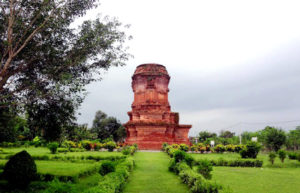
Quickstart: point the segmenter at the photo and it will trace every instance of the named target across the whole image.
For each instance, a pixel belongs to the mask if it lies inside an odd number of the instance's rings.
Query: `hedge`
[[[128,158],[116,166],[116,171],[114,172],[109,173],[106,175],[104,177],[99,183],[98,185],[92,188],[86,190],[84,193],[117,193],[122,191],[127,180],[129,176],[129,171],[130,173],[133,169],[135,164],[134,165],[134,161],[132,158]]]
[[[210,160],[213,166],[219,166],[236,167],[262,167],[263,163],[263,161],[259,160],[243,160],[239,159],[235,160],[225,160],[221,158],[222,159],[216,160]],[[195,165],[199,165],[200,160],[196,160],[198,161],[195,161]]]
[[[177,163],[174,169],[175,173],[179,174],[179,176],[183,183],[187,184],[189,187],[192,193],[218,193],[222,190],[222,186],[215,183],[215,182],[208,180],[207,180],[200,174],[199,174],[188,166],[185,162],[180,162],[178,163]]]

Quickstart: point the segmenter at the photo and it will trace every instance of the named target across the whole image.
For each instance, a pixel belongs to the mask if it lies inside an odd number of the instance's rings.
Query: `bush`
[[[188,145],[184,144],[180,144],[179,149],[180,150],[186,152],[190,149],[189,148]]]
[[[116,143],[112,141],[110,141],[105,144],[105,148],[110,152],[114,152],[113,151],[116,147]]]
[[[180,162],[184,160],[185,160],[186,153],[185,152],[180,150],[176,150],[173,155],[174,158],[176,163]]]
[[[48,144],[48,147],[53,155],[54,154],[57,152],[57,149],[59,145],[57,142],[53,142]]]
[[[172,158],[169,163],[169,168],[168,166],[169,171],[175,172],[176,163],[174,158]]]
[[[245,148],[240,151],[240,154],[242,158],[253,158],[255,159],[261,148],[261,145],[259,143],[251,141],[252,142],[248,142]]]
[[[190,149],[191,149],[192,153],[193,152],[197,151],[198,147],[196,145],[192,145]]]
[[[269,160],[273,166],[274,162],[274,161],[276,157],[276,153],[272,152],[270,152],[269,156]]]
[[[114,172],[115,170],[115,163],[114,163],[111,161],[106,161],[102,163],[99,170],[99,173],[103,176],[111,172]]]
[[[184,159],[187,164],[188,165],[192,168],[194,162],[194,158],[191,156],[192,155],[186,154]]]
[[[198,165],[197,172],[201,174],[204,178],[208,179],[212,179],[210,178],[212,177],[211,172],[213,169],[211,162],[208,160],[200,160],[198,163]]]
[[[122,151],[122,154],[125,155],[129,155],[131,152],[129,147],[124,147]]]
[[[169,144],[165,142],[165,143],[162,144],[162,151],[166,151],[166,149],[169,145]]]
[[[29,185],[31,181],[35,179],[37,175],[37,170],[36,165],[34,161],[30,155],[26,151],[22,151],[12,156],[6,164],[4,168],[3,174],[4,178],[8,181],[8,183],[13,185],[19,188],[25,188]]]
[[[282,163],[284,163],[284,159],[286,158],[286,151],[282,150],[279,150],[278,153],[278,155]]]
[[[217,153],[221,153],[225,152],[226,149],[224,145],[220,144],[216,145],[215,149],[214,149]]]
[[[289,159],[294,160],[298,159],[297,158],[297,153],[293,152],[292,152],[288,154]]]

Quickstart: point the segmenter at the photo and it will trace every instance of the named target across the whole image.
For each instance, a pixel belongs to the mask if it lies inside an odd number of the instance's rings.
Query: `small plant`
[[[282,150],[279,150],[278,153],[278,155],[282,163],[284,163],[284,159],[286,158],[286,151]]]
[[[6,164],[4,168],[3,174],[4,178],[8,181],[8,183],[15,186],[19,188],[25,188],[29,185],[31,181],[35,179],[37,175],[37,170],[36,165],[32,157],[26,151],[22,151],[12,156]]]
[[[37,136],[33,139],[33,143],[35,147],[37,147],[41,146],[41,141],[39,137]]]
[[[215,150],[217,153],[221,153],[225,152],[226,149],[224,145],[220,144],[218,144],[217,146],[216,144]]]
[[[49,148],[52,154],[55,154],[57,151],[59,144],[57,142],[53,142],[48,144],[48,148]]]
[[[196,150],[198,149],[196,145],[192,145],[190,149],[191,149],[192,152],[198,151]]]
[[[244,158],[254,158],[254,160],[257,156],[261,148],[261,145],[259,143],[251,141],[252,142],[248,142],[245,148],[243,148],[240,152],[241,157]]]
[[[105,144],[106,149],[110,152],[114,152],[113,151],[116,147],[116,143],[112,141],[110,141]]]
[[[103,176],[111,172],[114,172],[115,170],[115,164],[111,161],[106,161],[102,163],[99,170],[99,173]]]
[[[200,173],[203,177],[207,179],[211,179],[212,175],[211,176],[211,172],[213,169],[211,162],[208,160],[201,160],[198,162],[198,166],[197,170],[199,174]]]
[[[188,145],[184,144],[180,144],[179,149],[183,151],[187,152],[189,149]]]
[[[162,144],[162,151],[164,151],[165,153],[167,146],[168,148],[169,144],[165,142],[165,143]]]
[[[123,148],[122,153],[124,155],[129,155],[131,152],[130,148],[127,146]]]
[[[194,158],[192,156],[188,154],[186,154],[184,160],[185,158],[185,161],[187,164],[188,165],[192,168],[194,162]]]
[[[273,166],[276,156],[276,153],[272,152],[270,152],[269,156],[269,160]]]
[[[176,150],[173,155],[174,158],[176,163],[180,162],[184,160],[185,160],[186,152],[180,150]]]

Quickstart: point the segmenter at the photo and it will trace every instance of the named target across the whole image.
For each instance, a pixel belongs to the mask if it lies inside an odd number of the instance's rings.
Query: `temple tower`
[[[168,94],[169,90],[168,88],[170,77],[166,69],[163,65],[155,64],[142,64],[137,67],[132,79],[132,87],[134,94],[134,100],[132,104],[132,111],[128,112],[130,120],[124,125],[126,127],[127,135],[126,143],[129,144],[137,143],[140,149],[150,149],[157,150],[161,149],[162,143],[166,142],[170,144],[177,143],[184,143],[189,145],[188,134],[191,125],[179,125],[179,114],[177,113],[171,112],[171,108],[168,99]]]

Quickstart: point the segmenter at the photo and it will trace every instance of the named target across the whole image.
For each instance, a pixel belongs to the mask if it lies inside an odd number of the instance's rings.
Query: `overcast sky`
[[[284,129],[292,129],[300,123],[300,1],[274,1],[257,0],[245,1],[216,0],[212,1],[190,0],[153,0],[149,1],[135,0],[102,0],[101,5],[96,10],[90,11],[84,19],[94,19],[99,13],[113,17],[117,17],[123,24],[131,24],[126,34],[134,36],[132,40],[126,43],[130,48],[129,52],[135,57],[128,61],[126,67],[111,68],[103,77],[102,81],[91,84],[87,87],[89,94],[79,110],[78,122],[91,124],[97,110],[102,110],[110,116],[115,116],[123,123],[128,121],[127,112],[131,110],[133,95],[131,87],[131,77],[137,65],[144,63],[157,63],[165,65],[171,77],[169,98],[172,110],[180,113],[180,122],[184,124],[193,124],[190,135],[194,136],[200,131],[206,130],[216,132],[226,129],[239,133],[246,130],[250,131],[261,129],[268,125],[280,127]]]

